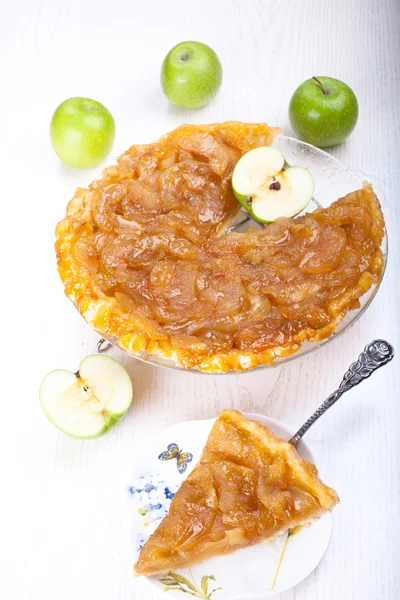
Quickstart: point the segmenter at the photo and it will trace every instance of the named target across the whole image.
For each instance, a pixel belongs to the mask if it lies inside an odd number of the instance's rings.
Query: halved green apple
[[[264,146],[252,150],[243,155],[236,165],[232,175],[232,186],[235,196],[254,219],[263,223],[271,222],[280,217],[293,217],[302,211],[312,198],[314,191],[314,180],[309,170],[298,166],[292,166],[285,168],[285,158],[279,150],[270,146]]]
[[[128,409],[131,403],[133,395],[132,382],[125,368],[113,358],[99,354],[94,354],[83,359],[77,373],[66,370],[55,370],[46,375],[40,386],[40,403],[46,415],[55,426],[65,433],[73,437],[86,439],[97,437],[105,433],[118,422]]]

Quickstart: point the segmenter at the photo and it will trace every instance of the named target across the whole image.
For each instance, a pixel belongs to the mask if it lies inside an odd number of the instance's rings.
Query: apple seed
[[[281,189],[281,185],[279,181],[274,181],[269,187],[270,190],[277,190],[277,191]]]

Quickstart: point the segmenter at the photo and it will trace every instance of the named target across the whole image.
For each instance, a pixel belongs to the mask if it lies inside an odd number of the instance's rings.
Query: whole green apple
[[[293,94],[289,107],[289,116],[292,127],[298,137],[304,141],[321,148],[332,146],[342,143],[354,129],[358,116],[358,103],[355,95],[351,88],[344,83],[336,79],[328,77],[313,77],[300,85]]]
[[[109,152],[113,144],[115,135],[115,125],[113,117],[106,107],[97,101],[88,98],[76,97],[67,100],[60,104],[54,113],[51,121],[50,132],[51,142],[54,150],[61,160],[71,167],[86,168],[97,166]]]
[[[163,91],[170,102],[182,108],[198,108],[208,104],[218,91],[222,80],[222,66],[215,52],[208,45],[198,42],[188,41],[179,44],[172,48],[163,61],[161,72],[161,83]]]

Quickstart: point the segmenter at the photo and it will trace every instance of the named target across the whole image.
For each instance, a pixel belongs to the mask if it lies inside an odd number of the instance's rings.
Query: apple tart
[[[56,246],[59,272],[67,294],[87,321],[99,332],[131,354],[167,358],[184,367],[213,372],[249,369],[297,351],[305,340],[314,341],[329,337],[348,310],[359,306],[359,298],[382,277],[383,256],[380,248],[384,233],[384,222],[379,202],[370,184],[342,198],[330,206],[295,218],[281,218],[259,229],[251,229],[243,233],[226,231],[241,208],[230,187],[232,172],[239,158],[249,150],[271,144],[279,131],[266,125],[228,122],[214,125],[183,125],[153,144],[133,146],[86,189],[78,189],[68,206],[66,217],[58,224]]]
[[[273,434],[268,428],[246,418],[237,411],[224,410],[214,424],[199,461],[172,499],[169,511],[153,534],[142,548],[135,567],[135,574],[150,576],[185,567],[209,558],[233,552],[238,549],[269,540],[295,527],[307,524],[334,508],[339,499],[335,491],[322,483],[315,466],[299,456],[294,446]]]

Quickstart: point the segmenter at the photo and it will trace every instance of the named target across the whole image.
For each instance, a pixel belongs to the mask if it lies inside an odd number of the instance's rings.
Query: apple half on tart
[[[314,189],[314,181],[309,169],[297,166],[285,166],[285,158],[279,150],[270,146],[255,148],[242,156],[236,165],[232,175],[232,185],[235,196],[254,219],[262,223],[272,222],[281,217],[293,217],[300,213],[308,204],[313,197]]]

